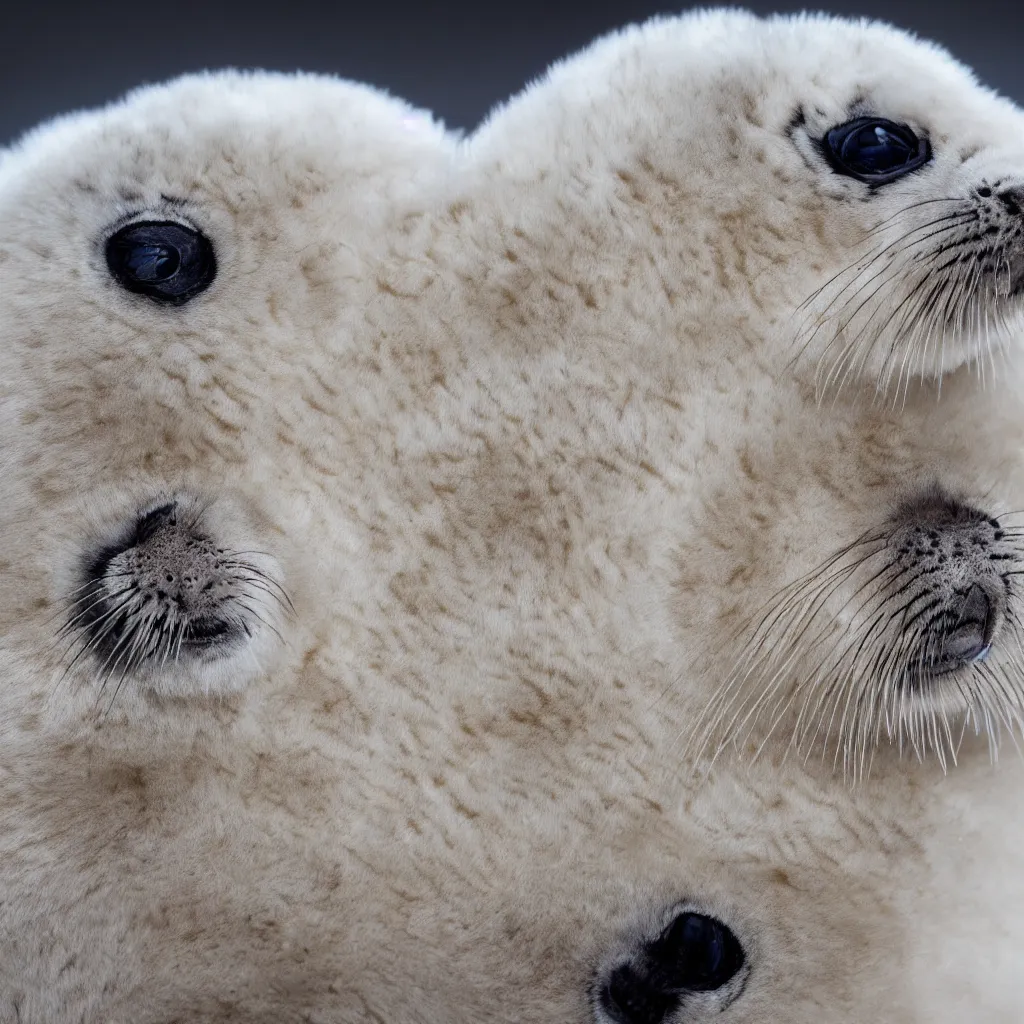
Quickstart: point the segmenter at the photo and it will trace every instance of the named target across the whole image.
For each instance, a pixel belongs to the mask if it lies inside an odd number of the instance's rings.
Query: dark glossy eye
[[[658,938],[643,945],[634,957],[612,970],[599,991],[598,997],[602,1011],[617,1024],[662,1024],[679,1006],[687,994],[714,991],[724,986],[738,973],[745,963],[743,950],[732,931],[720,921],[702,914],[686,912],[677,916]]]
[[[824,155],[836,172],[873,184],[881,184],[891,181],[920,167],[931,159],[931,151],[928,139],[919,139],[909,127],[879,117],[861,117],[830,130],[822,141]]]
[[[166,304],[177,305],[183,304],[207,288],[216,276],[216,262],[211,242],[199,232],[180,223],[164,221],[133,222],[118,231],[107,240],[105,253],[108,268],[115,279],[126,289]]]

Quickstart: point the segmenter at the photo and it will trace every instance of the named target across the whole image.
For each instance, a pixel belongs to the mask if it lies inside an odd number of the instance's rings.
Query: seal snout
[[[127,578],[145,603],[155,602],[172,606],[182,615],[190,617],[187,644],[204,644],[230,633],[230,625],[218,616],[217,590],[223,589],[223,566],[219,560],[224,551],[215,547],[209,539],[179,520],[179,506],[172,502],[156,508],[140,519],[133,539],[108,561],[104,574]]]
[[[178,644],[187,650],[227,641],[239,626],[224,615],[224,594],[230,587],[230,576],[223,561],[224,551],[186,519],[176,501],[160,505],[140,517],[133,532],[119,544],[105,551],[91,566],[91,580],[108,617],[102,634],[105,643],[117,645],[140,616],[156,633],[169,627],[172,620],[177,624]]]
[[[77,589],[63,633],[76,638],[80,646],[74,660],[89,652],[98,659],[101,676],[161,673],[186,664],[197,665],[220,662],[236,651],[248,647],[265,628],[274,633],[275,612],[288,607],[288,599],[272,567],[272,560],[258,552],[227,548],[208,506],[184,497],[158,503],[133,516],[111,542],[94,551],[82,562],[82,581]]]
[[[892,583],[897,595],[904,595],[899,624],[910,652],[909,665],[919,684],[987,659],[1007,613],[1007,585],[1005,573],[1017,556],[998,520],[963,502],[932,493],[903,507],[892,543],[896,549],[896,573]]]
[[[997,237],[1001,239],[1000,249],[993,268],[994,278],[993,294],[998,298],[1018,297],[1024,290],[1024,246],[1020,243],[1024,234],[1024,183],[1006,184],[1000,183],[995,186],[985,185],[978,190],[978,195],[987,202],[982,213],[982,229],[986,232],[1000,231]]]

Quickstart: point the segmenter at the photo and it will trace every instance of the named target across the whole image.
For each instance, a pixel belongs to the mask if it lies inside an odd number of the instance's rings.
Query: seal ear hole
[[[183,305],[210,286],[216,276],[217,264],[212,244],[202,233],[191,227],[175,221],[135,221],[119,229],[107,239],[105,246],[106,264],[113,278],[129,292],[140,294],[164,305]]]
[[[876,116],[863,116],[832,128],[825,135],[820,143],[823,154],[835,172],[874,185],[888,183],[916,170],[931,160],[931,146],[926,138],[920,138],[909,126]]]
[[[667,1024],[676,1012],[695,998],[716,999],[715,993],[734,998],[736,994],[734,982],[746,964],[744,950],[732,930],[719,919],[684,909],[675,915],[655,939],[638,943],[628,958],[620,960],[599,979],[596,996],[599,1021],[611,1024]]]

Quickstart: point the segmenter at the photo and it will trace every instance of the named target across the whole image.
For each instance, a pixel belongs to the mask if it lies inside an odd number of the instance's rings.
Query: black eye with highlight
[[[642,944],[631,958],[613,968],[599,985],[596,994],[598,1003],[606,1019],[619,1024],[662,1024],[670,1018],[690,994],[713,992],[727,985],[745,965],[745,954],[733,932],[720,920],[694,912],[684,912],[677,915],[656,939]]]
[[[180,223],[168,221],[143,221],[131,223],[116,232],[106,241],[105,254],[107,265],[112,275],[126,290],[146,296],[158,302],[171,305],[180,305],[190,300],[208,287],[216,276],[216,260],[211,242],[198,231]]]
[[[885,184],[921,167],[931,159],[931,148],[927,139],[921,139],[908,127],[883,118],[870,116],[858,118],[829,130],[821,142],[824,155],[835,172],[872,184]]]

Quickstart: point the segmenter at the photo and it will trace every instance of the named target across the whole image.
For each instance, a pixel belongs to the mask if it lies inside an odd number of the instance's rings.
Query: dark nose
[[[677,993],[663,991],[632,967],[623,965],[613,972],[600,995],[601,1006],[615,1024],[663,1024],[678,1006],[680,999]]]
[[[656,939],[641,945],[632,961],[622,964],[612,971],[599,992],[599,1001],[607,1017],[616,1024],[664,1024],[674,1017],[683,999],[689,993],[713,991],[727,984],[745,964],[745,954],[737,938],[722,921],[695,912],[685,912],[678,915]]]
[[[958,608],[955,603],[951,603],[949,614],[939,650],[939,668],[950,670],[980,660],[987,654],[992,637],[993,615],[992,602],[981,586],[976,584],[971,587]]]

